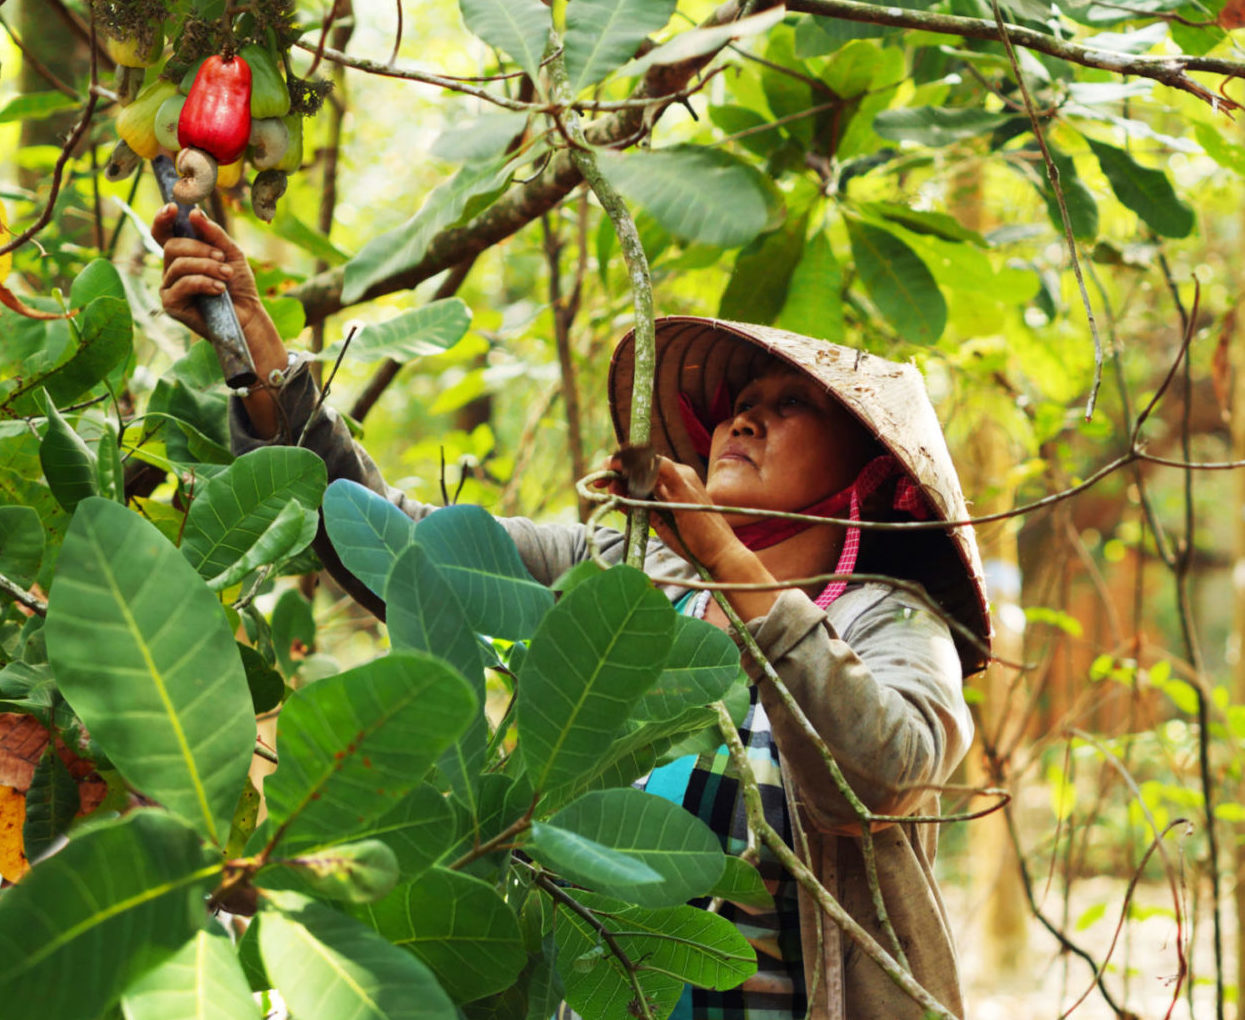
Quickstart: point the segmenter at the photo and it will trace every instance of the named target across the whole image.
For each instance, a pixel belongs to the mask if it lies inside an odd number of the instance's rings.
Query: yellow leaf
[[[12,882],[18,881],[30,868],[23,847],[23,829],[25,817],[25,796],[10,786],[0,786],[0,877]]]
[[[3,203],[0,201],[0,248],[8,243],[10,235],[7,229]],[[0,255],[0,282],[1,284],[11,271],[11,255],[7,253]]]

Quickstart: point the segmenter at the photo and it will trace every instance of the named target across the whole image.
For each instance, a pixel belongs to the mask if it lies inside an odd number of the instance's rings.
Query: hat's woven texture
[[[917,369],[860,351],[770,327],[689,316],[674,316],[656,320],[657,360],[651,442],[658,452],[703,471],[703,464],[683,424],[678,401],[681,391],[703,418],[722,383],[734,395],[772,355],[814,377],[867,427],[919,486],[935,515],[944,521],[966,520],[969,515],[942,430]],[[907,576],[922,582],[932,596],[982,640],[988,641],[991,632],[980,560],[971,526],[961,526],[928,535],[950,537],[930,546],[928,554]],[[609,378],[610,404],[615,433],[624,442],[629,432],[634,373],[634,334],[629,332],[615,349]],[[956,636],[966,675],[984,665],[985,654]]]

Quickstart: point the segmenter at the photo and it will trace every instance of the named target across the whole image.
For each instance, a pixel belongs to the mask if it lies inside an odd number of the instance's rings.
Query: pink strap
[[[695,451],[701,457],[707,459],[710,454],[713,429],[731,415],[731,397],[724,380],[718,384],[706,416],[702,418],[696,411],[689,397],[683,391],[678,394],[678,408],[682,422]]]

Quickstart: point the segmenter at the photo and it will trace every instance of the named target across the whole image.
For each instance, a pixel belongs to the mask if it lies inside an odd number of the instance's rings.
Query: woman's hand
[[[206,326],[196,306],[197,297],[219,295],[228,290],[259,379],[267,380],[273,370],[285,371],[289,363],[287,351],[273,322],[260,298],[254,278],[243,251],[222,228],[197,209],[190,212],[190,222],[198,238],[173,237],[173,228],[177,207],[171,204],[161,209],[152,222],[152,236],[164,248],[164,273],[160,290],[162,305],[167,313],[200,335],[206,335]],[[254,388],[244,401],[248,416],[259,435],[270,438],[277,434],[278,418],[272,396],[266,388]]]
[[[228,289],[244,334],[257,316],[267,317],[244,253],[226,232],[197,208],[190,213],[190,221],[198,238],[173,237],[173,226],[177,207],[171,203],[160,210],[152,222],[152,236],[164,248],[164,274],[160,291],[161,302],[166,312],[198,334],[205,335],[206,328],[195,302],[196,297],[218,295]]]
[[[663,542],[686,559],[698,561],[712,572],[728,556],[747,551],[722,515],[716,512],[691,510],[674,511],[657,509],[650,517],[651,525]],[[712,505],[705,486],[692,468],[646,450],[647,457],[641,458],[626,450],[612,457],[605,468],[622,474],[625,480],[609,483],[609,490],[617,495],[628,495],[629,484],[633,493],[637,489],[632,475],[642,475],[641,487],[645,495],[664,502]]]

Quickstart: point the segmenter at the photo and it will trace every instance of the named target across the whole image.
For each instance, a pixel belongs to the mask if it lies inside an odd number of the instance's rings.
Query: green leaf
[[[263,656],[254,648],[239,643],[238,648],[245,672],[249,690],[251,694],[253,711],[258,716],[278,707],[285,693],[285,682],[281,675],[266,662]]]
[[[68,360],[62,362],[41,381],[58,405],[66,404],[85,393],[106,377],[109,372],[131,354],[133,329],[130,308],[126,301],[115,297],[101,296],[92,300],[75,320],[77,331],[77,347]]]
[[[481,646],[455,593],[425,547],[416,543],[407,548],[395,561],[385,588],[389,633],[395,649],[412,649],[438,656],[451,665],[468,681],[480,704],[484,704],[485,694]],[[454,791],[470,805],[474,804],[478,777],[487,749],[487,728],[481,711],[471,720],[461,738],[452,745],[438,764],[450,781]]]
[[[58,91],[44,91],[21,94],[12,99],[0,109],[0,123],[9,123],[17,121],[31,122],[45,119],[56,113],[78,105],[77,100]]]
[[[315,648],[316,626],[310,604],[297,589],[290,588],[282,594],[272,612],[271,625],[271,638],[278,663],[287,676],[296,673],[299,662],[293,658],[293,645],[297,640],[307,649]]]
[[[547,866],[575,883],[616,895],[628,896],[634,886],[663,882],[663,876],[645,863],[579,834],[567,831],[549,823],[535,822],[531,828],[530,852]]]
[[[399,878],[399,865],[393,852],[383,841],[370,839],[355,842],[336,844],[331,847],[303,852],[278,862],[280,866],[298,873],[314,893],[321,897],[353,903],[367,903],[382,899],[394,888]]]
[[[525,129],[529,115],[523,112],[503,110],[483,115],[473,121],[463,124],[455,124],[438,136],[429,150],[432,155],[447,161],[460,162],[495,158],[503,154],[516,137]]]
[[[121,1002],[125,1020],[167,1020],[178,1017],[192,1017],[196,1020],[242,1020],[261,1016],[229,937],[214,925],[215,931],[202,930],[163,963],[145,974],[126,989]]]
[[[726,152],[692,145],[680,145],[656,151],[618,154],[602,150],[596,154],[602,172],[627,199],[645,208],[663,228],[680,239],[730,247],[741,246],[756,237],[769,221],[769,206],[764,188],[755,170]]]
[[[45,665],[31,665],[24,662],[11,662],[0,671],[0,712],[14,712],[32,715],[47,727],[53,725],[53,710],[58,702],[56,685],[49,667]]]
[[[250,763],[256,731],[245,675],[224,610],[179,553],[153,525],[113,502],[93,497],[80,504],[66,536],[49,602],[46,627],[50,660],[63,695],[128,783],[193,823],[200,833],[218,844],[227,834],[241,785]]]
[[[1193,209],[1179,200],[1165,171],[1140,166],[1125,150],[1087,137],[1087,141],[1095,155],[1116,196],[1122,204],[1138,215],[1154,232],[1162,236],[1180,238],[1188,236],[1194,226],[1195,218]]]
[[[443,230],[458,225],[494,199],[508,185],[512,171],[504,155],[493,160],[467,166],[433,190],[415,216],[402,225],[371,240],[345,266],[341,299],[344,305],[357,303],[373,284],[411,268],[422,260],[432,239]],[[523,0],[514,9],[535,7],[547,22],[548,10],[536,0]],[[509,0],[474,0],[482,6],[503,9],[509,6]]]
[[[661,909],[623,906],[610,926],[629,934],[622,937],[638,951],[632,959],[643,958],[655,969],[661,969],[699,987],[725,990],[737,985],[755,972],[755,952],[735,923],[718,915],[687,905]],[[591,894],[584,898],[585,905],[591,908],[608,910],[621,904]]]
[[[52,493],[66,511],[71,513],[81,500],[97,494],[97,457],[62,416],[51,399],[46,399],[47,427],[40,448],[40,463]]]
[[[319,524],[319,515],[315,509],[308,509],[296,500],[291,500],[282,507],[273,521],[257,537],[241,558],[215,576],[205,581],[212,591],[222,591],[237,583],[254,570],[266,564],[273,564],[289,559],[308,547],[314,538]]]
[[[262,303],[277,331],[279,337],[284,341],[295,340],[306,326],[306,319],[304,307],[300,302],[292,298],[284,297],[269,298],[261,297]]]
[[[976,108],[949,108],[926,106],[884,110],[875,117],[873,127],[878,136],[895,141],[909,141],[929,147],[942,147],[958,141],[980,138],[1011,118],[1010,114],[992,113]]]
[[[490,45],[507,53],[534,81],[539,79],[539,68],[552,26],[549,9],[537,0],[459,0],[464,22],[468,30]]]
[[[326,471],[323,460],[311,451],[293,447],[272,446],[260,448],[244,455],[219,474],[199,487],[187,515],[181,549],[187,560],[202,577],[216,579],[244,560],[273,524],[289,502],[294,499],[309,512],[318,508],[326,485]],[[285,536],[275,534],[267,539],[270,544]]]
[[[678,0],[575,0],[566,7],[566,28],[563,41],[566,67],[572,93],[576,94],[607,77],[610,73],[634,56],[638,48],[648,35],[662,29],[672,16]]]
[[[725,861],[725,868],[721,877],[707,895],[766,912],[771,912],[775,909],[773,897],[768,890],[758,870],[751,864],[739,857],[727,855]]]
[[[509,640],[521,640],[530,636],[553,603],[552,592],[533,578],[524,564],[512,539],[488,512],[477,506],[459,505],[438,509],[420,522],[415,535],[415,543],[426,551],[429,560],[442,575],[462,606],[469,625],[477,632]]]
[[[786,12],[783,7],[776,7],[726,24],[688,29],[643,56],[625,65],[620,71],[621,75],[633,77],[638,76],[653,66],[676,64],[706,54],[718,51],[732,41],[764,33],[782,20]]]
[[[52,846],[56,840],[66,832],[80,807],[80,801],[77,784],[52,744],[49,742],[36,767],[25,799],[26,811],[22,835],[23,846],[28,859],[36,859]]]
[[[434,301],[421,307],[404,312],[384,322],[367,325],[356,334],[349,347],[349,358],[362,362],[372,362],[388,358],[403,362],[427,355],[436,355],[449,349],[465,335],[470,326],[472,315],[470,308],[460,298],[453,297]],[[337,343],[321,355],[323,360],[334,360],[342,347]]]
[[[0,1001],[4,1001],[6,1020],[46,1020],[50,1017],[94,1017],[104,1012],[131,980],[163,960],[192,938],[203,922],[205,896],[221,863],[210,863],[197,835],[165,812],[142,808],[71,840],[63,850],[36,865],[24,879],[0,896]],[[84,967],[90,967],[90,980],[81,979]]]
[[[411,954],[386,942],[363,924],[335,910],[289,893],[268,893],[269,897],[282,911],[264,910],[259,917],[259,941],[264,967],[293,1014],[303,1020],[455,1020],[459,1013],[426,966]]]
[[[398,889],[386,899],[362,909],[360,914],[387,940],[410,951],[430,968],[449,995],[457,1002],[470,1001],[506,988],[520,973],[527,960],[515,913],[489,884],[466,874],[435,867],[416,882]]]
[[[1070,157],[1051,147],[1051,157],[1059,176],[1059,183],[1067,209],[1073,236],[1081,240],[1093,239],[1098,233],[1098,207],[1092,192],[1077,173],[1075,163]],[[1049,221],[1062,234],[1064,228],[1062,214],[1046,170],[1044,166],[1039,168],[1040,179],[1038,189],[1046,205]]]
[[[630,787],[588,792],[549,818],[549,825],[573,833],[644,863],[663,877],[660,884],[595,886],[598,890],[645,906],[660,907],[677,905],[704,894],[721,878],[726,862],[718,838],[707,825],[675,803]],[[567,856],[555,862],[573,881],[590,884],[578,871],[578,859]],[[547,849],[534,839],[537,856]]]
[[[659,675],[672,642],[675,613],[664,596],[637,569],[619,565],[578,585],[544,616],[520,668],[516,712],[521,758],[535,790],[554,788],[592,770],[626,720],[633,705]]]
[[[285,203],[278,207],[277,212],[270,226],[270,230],[277,236],[295,245],[329,266],[338,266],[348,261],[349,256],[334,245],[328,237],[308,225],[291,212]]]
[[[818,231],[804,243],[802,254],[789,279],[785,301],[775,323],[778,327],[805,335],[841,344],[844,334],[842,292],[842,271],[824,231]]]
[[[935,342],[945,329],[947,311],[945,300],[928,268],[907,244],[890,232],[849,217],[846,225],[861,282],[875,305],[897,334],[910,342],[928,344]]]
[[[99,494],[125,505],[126,501],[124,471],[121,459],[116,426],[111,422],[106,422],[97,445],[97,485]]]
[[[739,252],[719,305],[718,316],[729,320],[767,324],[773,323],[783,307],[791,277],[804,249],[807,218],[802,216],[789,219],[776,229],[755,239]]]
[[[272,824],[285,827],[293,849],[300,843],[324,843],[355,834],[385,815],[420,782],[439,754],[458,736],[476,711],[476,699],[465,681],[441,660],[420,653],[395,653],[341,674],[319,681],[292,694],[283,706],[278,734],[279,769],[265,781],[265,793]]]
[[[413,541],[415,522],[386,499],[362,485],[347,479],[337,479],[328,486],[323,502],[323,511],[326,530],[337,554],[349,571],[378,596],[384,597],[386,579],[396,559]]]
[[[84,308],[98,297],[109,297],[124,301],[128,299],[124,283],[118,270],[108,259],[102,257],[93,259],[78,273],[71,285],[70,292],[70,305],[75,308]]]
[[[402,882],[408,882],[416,878],[444,854],[454,839],[452,810],[446,798],[430,784],[425,784],[412,791],[393,809],[355,835],[360,838],[374,838],[383,840],[395,854]],[[320,844],[322,848],[334,846],[335,842]]]
[[[1192,125],[1197,140],[1207,155],[1222,167],[1240,175],[1245,172],[1245,146],[1227,141],[1216,127],[1198,120]]]
[[[676,718],[688,708],[707,705],[719,699],[741,672],[739,648],[725,631],[694,617],[676,616],[673,643],[664,668],[657,681],[641,699],[634,713],[636,719],[651,721],[664,721]]]
[[[37,511],[33,507],[16,505],[12,506],[0,506],[0,572],[20,586],[29,586],[36,578],[43,558],[45,543],[45,532]],[[8,599],[3,594],[0,599]]]

